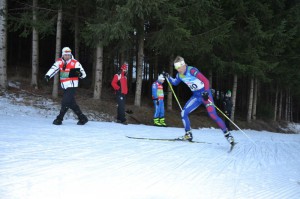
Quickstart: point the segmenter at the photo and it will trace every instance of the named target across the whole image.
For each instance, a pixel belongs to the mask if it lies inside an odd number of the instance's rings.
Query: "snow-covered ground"
[[[97,199],[101,198],[134,199],[233,199],[243,198],[295,199],[300,199],[300,134],[280,134],[263,131],[243,130],[251,139],[239,131],[232,131],[238,144],[232,152],[228,154],[229,145],[223,137],[220,130],[211,128],[193,129],[194,140],[208,143],[193,143],[158,141],[128,139],[125,135],[142,137],[163,138],[174,138],[180,136],[184,133],[182,128],[164,128],[142,125],[123,125],[111,122],[102,122],[92,121],[83,126],[78,126],[72,117],[68,117],[60,127],[51,124],[59,109],[53,109],[51,100],[41,103],[44,109],[12,103],[9,97],[1,96],[0,102],[0,199]],[[300,125],[293,124],[298,130]]]

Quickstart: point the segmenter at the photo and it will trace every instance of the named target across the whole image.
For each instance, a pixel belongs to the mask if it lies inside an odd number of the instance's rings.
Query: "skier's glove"
[[[48,83],[50,79],[50,76],[48,75],[47,74],[44,78],[46,83]]]
[[[205,90],[202,94],[202,98],[206,101],[208,101],[209,97],[209,93],[206,91]]]
[[[169,74],[167,72],[163,71],[162,74],[165,78],[169,78]]]
[[[154,99],[153,101],[158,107],[159,103],[158,99]]]

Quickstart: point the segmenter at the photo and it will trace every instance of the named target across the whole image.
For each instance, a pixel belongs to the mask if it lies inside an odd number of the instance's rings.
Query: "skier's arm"
[[[45,76],[49,76],[51,78],[59,71],[59,67],[60,61],[56,61],[49,70],[46,74]]]
[[[154,82],[152,85],[152,98],[153,100],[157,100],[158,99],[157,92],[157,86]]]
[[[115,91],[116,89],[116,91],[120,89],[120,86],[117,84],[118,80],[118,76],[119,75],[115,74],[111,83],[111,84],[114,89]]]
[[[178,75],[178,72],[175,78],[173,78],[169,76],[168,79],[171,84],[175,86],[177,86],[181,81],[181,80]]]

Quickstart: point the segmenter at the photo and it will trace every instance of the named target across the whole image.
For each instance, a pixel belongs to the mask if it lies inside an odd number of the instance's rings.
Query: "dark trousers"
[[[60,114],[59,113],[58,118],[60,118],[62,120],[65,114],[68,110],[69,108],[74,111],[75,114],[79,117],[82,113],[80,109],[75,100],[75,96],[76,88],[72,87],[69,88],[65,89],[64,88],[63,98],[62,98]]]
[[[231,132],[230,122],[226,117],[225,120],[225,124],[229,132],[230,130]],[[231,113],[228,113],[228,112],[224,114],[230,119],[231,117]]]
[[[117,111],[117,120],[121,121],[119,122],[124,122],[126,121],[125,114],[125,101],[126,103],[125,95],[120,92],[117,92],[116,96],[117,98],[117,102],[118,106]]]

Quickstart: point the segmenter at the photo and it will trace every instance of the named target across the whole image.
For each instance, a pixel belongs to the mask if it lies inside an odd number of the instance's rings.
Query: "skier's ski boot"
[[[79,117],[79,122],[78,120],[77,125],[83,125],[87,123],[88,122],[88,118],[83,114],[82,113]]]
[[[161,125],[161,126],[166,127],[167,126],[165,122],[165,118],[161,118],[160,117],[159,122]]]
[[[62,125],[62,123],[63,119],[59,117],[57,117],[53,122],[54,125]]]
[[[232,145],[235,143],[234,140],[234,139],[230,132],[226,130],[224,133],[224,135],[228,142]]]
[[[159,118],[154,118],[153,121],[155,126],[162,126],[159,120]]]
[[[193,138],[192,132],[191,131],[187,131],[184,136],[178,138],[179,140],[183,140],[190,141],[191,142]]]

